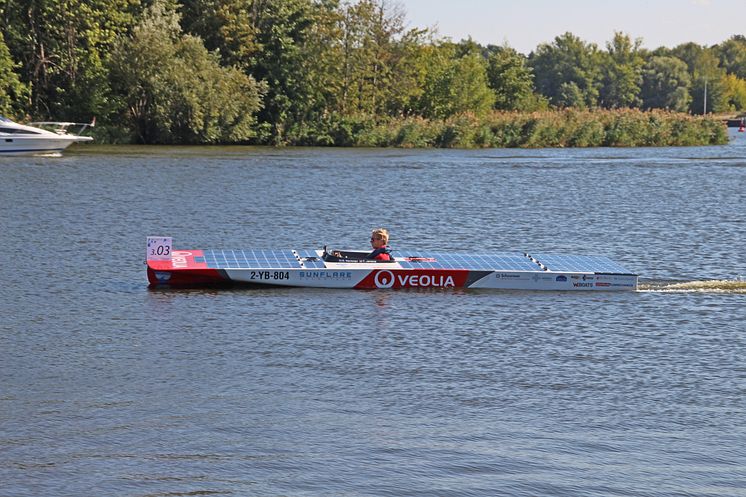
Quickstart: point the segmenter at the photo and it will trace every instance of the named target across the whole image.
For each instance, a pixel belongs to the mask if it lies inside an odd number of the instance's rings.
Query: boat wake
[[[739,278],[732,280],[705,280],[685,281],[655,280],[639,281],[638,291],[647,292],[676,293],[721,293],[746,294],[746,279]]]

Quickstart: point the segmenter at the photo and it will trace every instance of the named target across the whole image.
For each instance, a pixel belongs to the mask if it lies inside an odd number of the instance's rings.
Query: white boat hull
[[[57,137],[28,138],[24,137],[4,137],[0,138],[0,154],[5,155],[25,155],[48,154],[60,153],[74,143],[92,141],[92,137],[64,136]]]
[[[72,144],[78,142],[86,142],[93,141],[92,137],[79,135],[86,129],[95,125],[95,119],[90,124],[66,122],[45,122],[26,124],[20,124],[0,116],[0,155],[42,155],[59,154]],[[80,128],[79,133],[73,133],[68,130],[72,127]]]
[[[322,251],[296,250],[234,250],[226,251],[204,250],[169,251],[169,257],[158,260],[147,260],[148,279],[151,286],[193,286],[234,285],[326,288],[375,289],[424,288],[464,288],[518,290],[579,291],[632,291],[637,288],[638,277],[607,258],[598,256],[566,256],[546,255],[538,257],[518,253],[473,255],[469,254],[411,253],[391,262],[373,261],[346,262],[325,260]]]

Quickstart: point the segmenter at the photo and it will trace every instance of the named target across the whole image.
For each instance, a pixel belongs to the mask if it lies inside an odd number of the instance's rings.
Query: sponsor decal
[[[397,278],[401,286],[426,287],[453,287],[455,286],[453,278],[449,275],[426,275],[398,275]]]
[[[378,270],[373,273],[372,278],[370,275],[357,286],[363,288],[369,287],[382,288],[423,288],[456,287],[458,279],[458,286],[462,287],[469,272],[461,271],[457,273],[431,272],[423,272],[399,271],[395,272],[388,270]]]
[[[550,281],[554,278],[551,276],[541,276],[538,274],[533,274],[531,277],[531,278],[535,283],[539,281],[539,280],[546,281]]]
[[[555,281],[560,282],[565,282],[567,281],[567,277],[563,275],[560,275],[556,277]]]
[[[589,280],[593,280],[594,278],[594,276],[588,275],[583,275],[582,278],[585,281]]]
[[[187,251],[173,251],[171,260],[173,268],[187,268],[188,266],[187,257],[191,257],[193,254]]]
[[[496,277],[502,279],[510,278],[514,278],[516,279],[521,278],[521,275],[517,274],[503,273],[496,273]]]
[[[611,285],[611,283],[605,282],[596,282],[595,285],[597,287],[610,287]]]
[[[172,276],[170,272],[159,271],[155,271],[154,273],[157,280],[161,282],[165,282],[170,280],[171,276]]]
[[[573,282],[573,287],[585,288],[589,288],[593,287],[593,283],[587,282]]]
[[[610,281],[625,282],[629,282],[631,278],[635,278],[633,276],[623,275],[612,275],[609,274],[605,275],[596,275],[595,277],[597,281]]]
[[[297,273],[301,279],[311,279],[320,280],[324,279],[328,280],[330,279],[339,280],[348,280],[352,278],[352,271],[301,271]]]

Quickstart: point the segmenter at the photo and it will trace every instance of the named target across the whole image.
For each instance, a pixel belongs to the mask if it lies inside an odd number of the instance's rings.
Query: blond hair
[[[372,231],[372,237],[381,239],[386,243],[388,243],[389,237],[389,233],[387,229],[383,228],[377,228]]]

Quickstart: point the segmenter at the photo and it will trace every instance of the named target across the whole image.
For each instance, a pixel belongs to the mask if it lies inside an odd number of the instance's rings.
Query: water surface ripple
[[[355,496],[746,496],[746,305],[742,282],[745,277],[746,138],[726,146],[676,149],[486,150],[269,149],[241,147],[80,147],[59,158],[0,158],[0,282],[0,496]],[[389,226],[394,248],[472,251],[531,251],[606,254],[642,275],[644,292],[617,294],[443,290],[363,291],[307,290],[146,290],[143,260],[146,235],[171,235],[179,248],[269,248],[366,247],[369,227]]]

